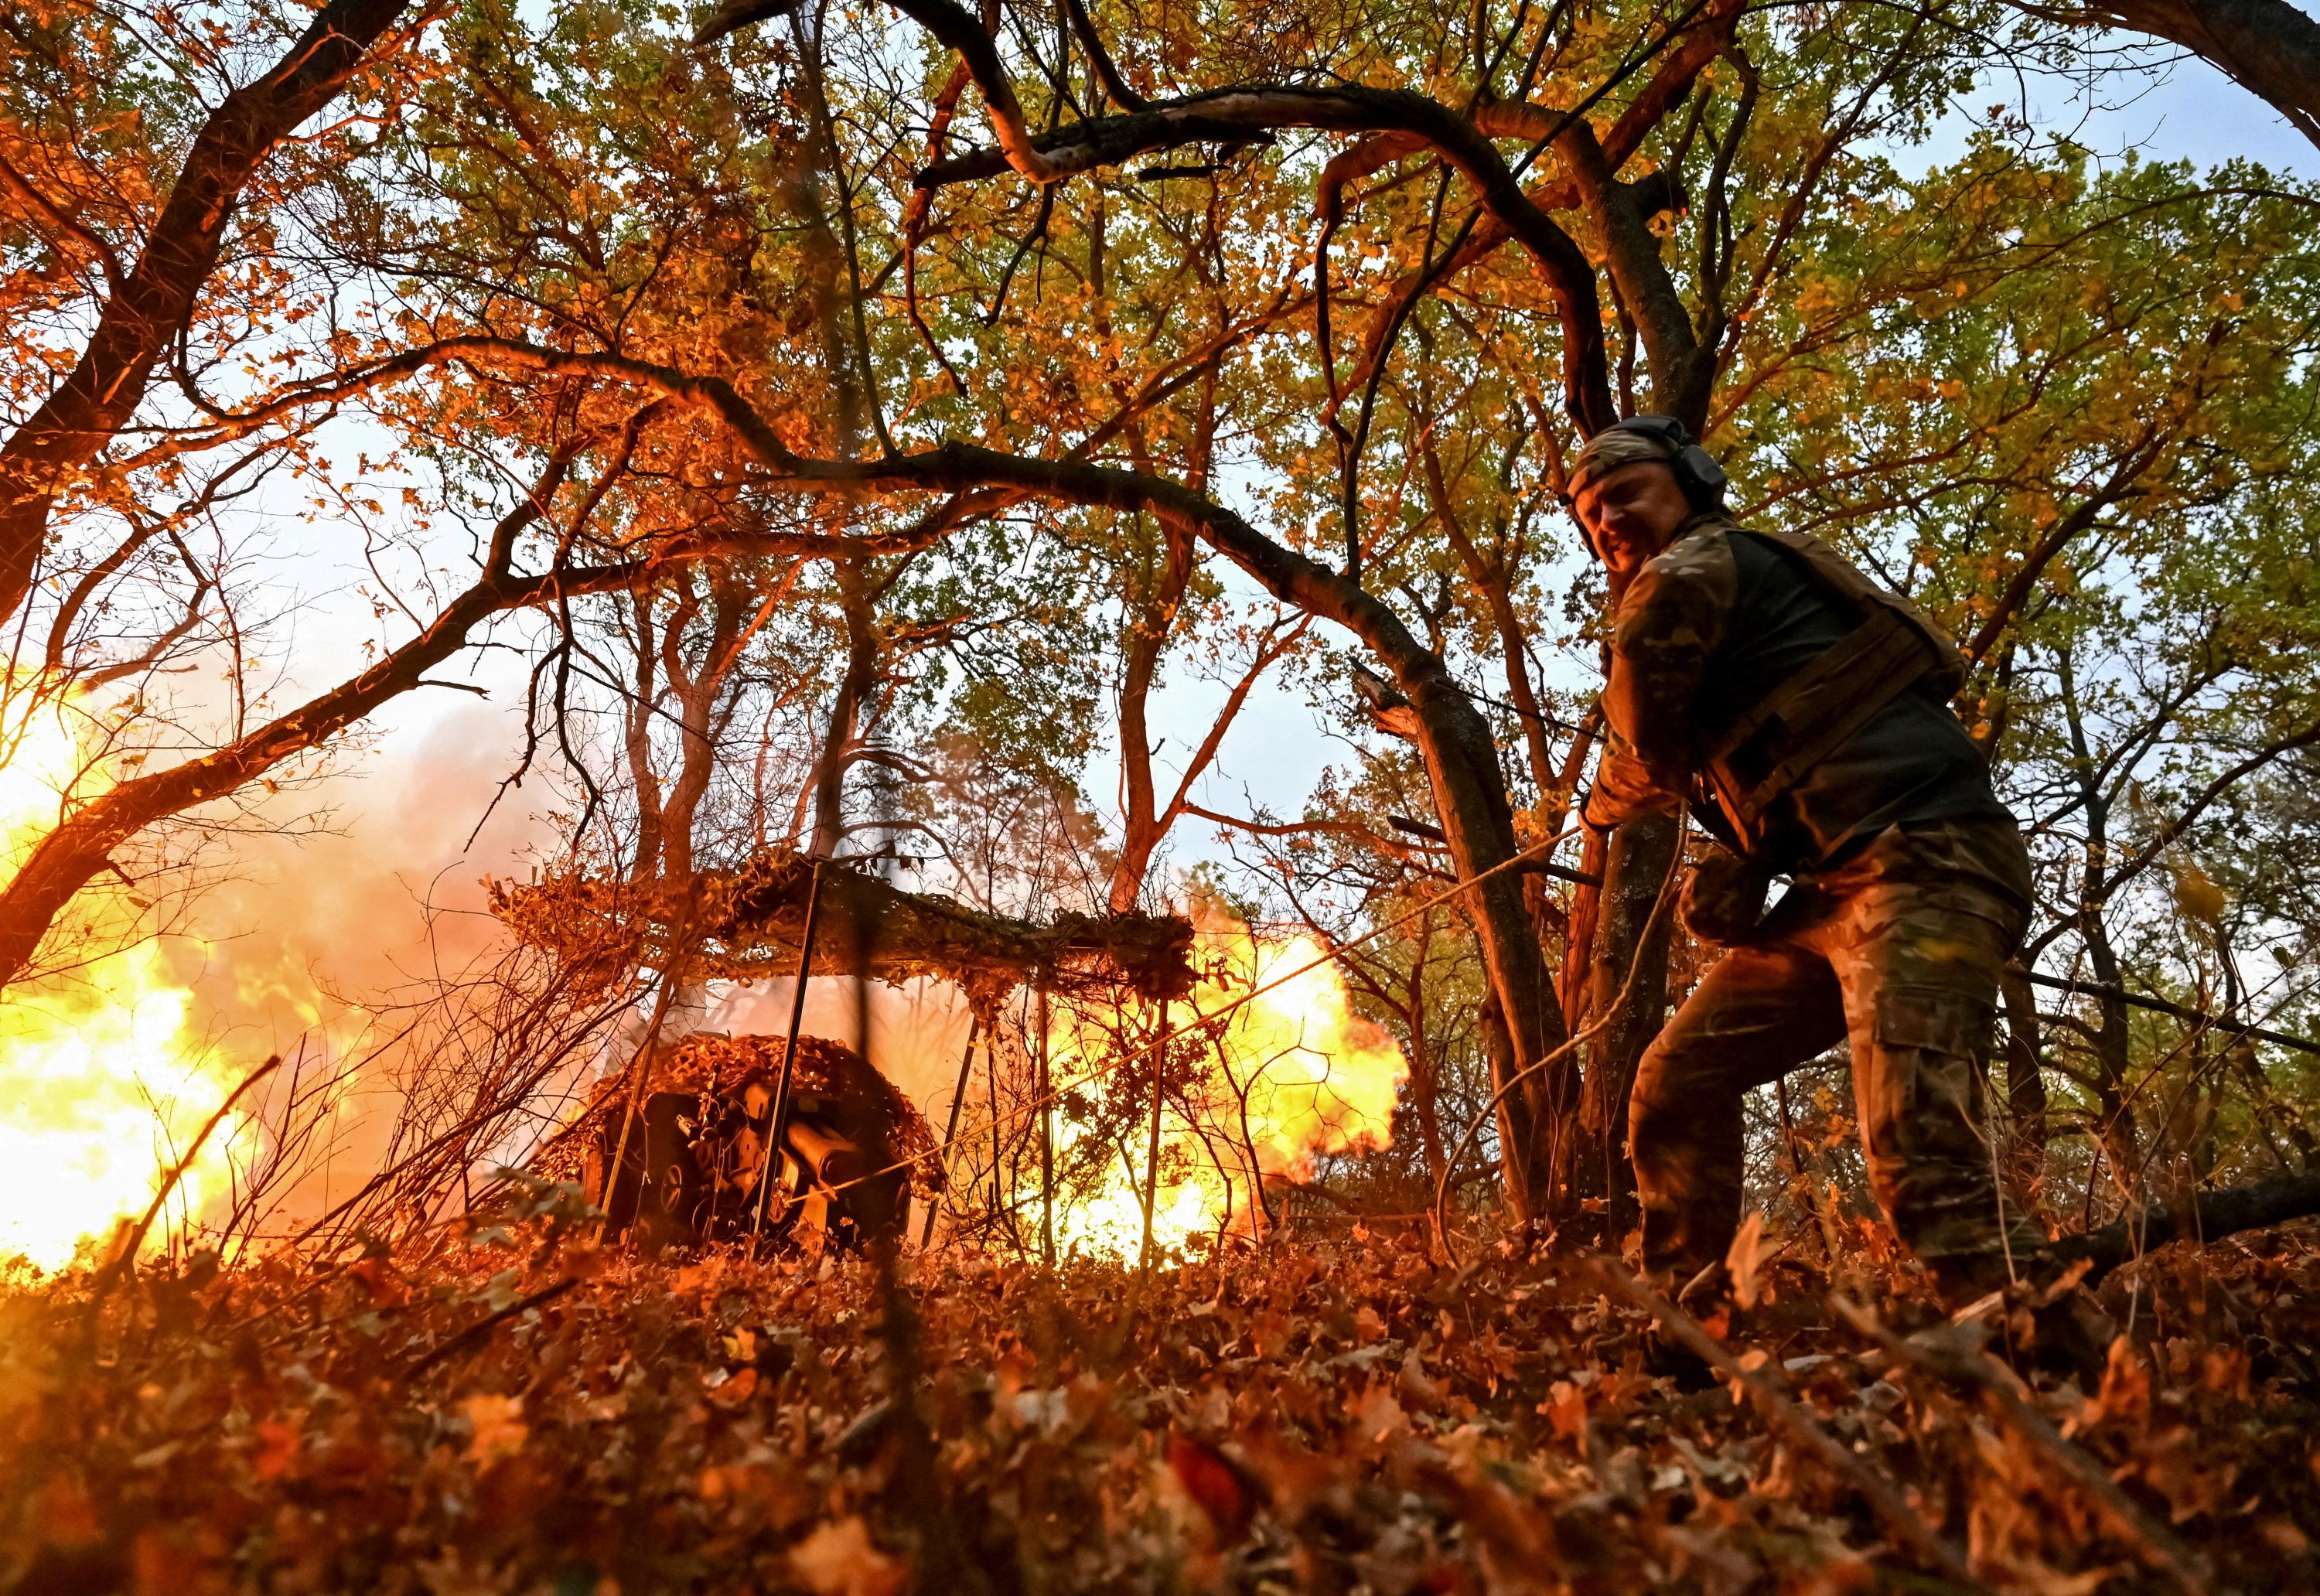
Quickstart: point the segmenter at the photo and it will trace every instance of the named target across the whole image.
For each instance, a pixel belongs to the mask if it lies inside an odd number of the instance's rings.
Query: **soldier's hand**
[[[1745,858],[1719,850],[1696,861],[1682,887],[1679,908],[1683,925],[1696,939],[1714,946],[1736,947],[1751,941],[1763,917],[1764,898],[1770,884],[1769,875]]]

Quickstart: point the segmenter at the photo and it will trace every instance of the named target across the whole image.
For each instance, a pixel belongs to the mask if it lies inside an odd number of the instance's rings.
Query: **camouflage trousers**
[[[1674,1270],[1677,1287],[1726,1253],[1740,1216],[1743,1170],[1742,1095],[1849,1038],[1860,1128],[1871,1189],[1898,1235],[1954,1297],[2005,1280],[2000,1211],[1989,1145],[1982,1125],[1980,1066],[1991,1038],[2000,968],[2024,936],[2031,892],[2027,856],[2014,823],[1993,816],[1890,828],[1838,867],[1800,879],[1774,907],[1748,945],[1733,949],[1709,972],[1643,1056],[1630,1101],[1630,1147],[1643,1212],[1645,1263],[1655,1271]],[[2022,1215],[2004,1216],[2016,1259],[2044,1238]]]

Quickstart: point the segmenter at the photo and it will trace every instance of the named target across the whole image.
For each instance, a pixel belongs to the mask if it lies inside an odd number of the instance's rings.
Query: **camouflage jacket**
[[[1833,863],[1886,827],[1967,815],[2007,813],[1993,794],[1980,752],[1937,694],[1905,691],[1808,770],[1761,815],[1736,815],[1711,796],[1699,779],[1702,753],[1760,700],[1848,633],[1858,619],[1777,543],[1713,512],[1692,516],[1615,598],[1603,698],[1607,738],[1585,818],[1598,828],[1691,801],[1703,823],[1728,845],[1780,873]]]

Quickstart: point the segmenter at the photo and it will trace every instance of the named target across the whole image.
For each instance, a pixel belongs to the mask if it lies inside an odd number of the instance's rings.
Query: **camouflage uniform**
[[[1980,755],[1944,703],[1934,676],[1862,709],[1855,725],[1799,772],[1767,782],[1739,804],[1731,794],[1754,781],[1724,736],[1860,624],[1859,612],[1826,580],[1832,555],[1804,540],[1754,533],[1712,512],[1693,516],[1617,595],[1604,703],[1608,740],[1586,818],[1599,827],[1690,801],[1703,822],[1764,875],[1790,875],[1796,883],[1745,942],[1715,966],[1643,1056],[1630,1102],[1630,1136],[1648,1265],[1684,1280],[1724,1256],[1740,1215],[1743,1094],[1850,1037],[1862,1134],[1873,1192],[1899,1236],[1951,1292],[1971,1292],[2005,1276],[1999,1208],[1981,1116],[1978,1058],[1989,1041],[1999,972],[2025,932],[2031,898],[2027,857],[2014,821],[1994,797]],[[1810,741],[1775,724],[1768,765]],[[1911,611],[1909,621],[1955,659],[1948,642]],[[2011,1245],[2040,1240],[2016,1218]],[[1844,569],[1858,601],[1866,580]]]
[[[1989,1046],[2000,969],[2024,933],[2029,889],[2026,853],[2011,821],[1973,817],[1890,827],[1839,866],[1799,878],[1750,941],[1718,961],[1645,1054],[1629,1102],[1631,1150],[1644,1212],[1645,1261],[1684,1280],[1726,1252],[1740,1210],[1742,1174],[1741,1095],[1850,1037],[1859,1126],[1872,1191],[1899,1237],[1953,1295],[1974,1292],[2005,1278],[1991,1156],[1982,1126],[1978,1057]],[[2044,1239],[2017,1214],[2007,1215],[2016,1257]]]

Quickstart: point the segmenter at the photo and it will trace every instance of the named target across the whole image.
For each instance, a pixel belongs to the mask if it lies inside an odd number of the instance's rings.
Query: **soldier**
[[[1740,1218],[1743,1093],[1850,1038],[1860,1125],[1871,1188],[1894,1229],[1953,1304],[2000,1285],[2044,1236],[2001,1209],[1980,1115],[1976,1056],[1989,1042],[2001,966],[2018,947],[2032,907],[2028,858],[2014,819],[1994,794],[1983,758],[1945,703],[1963,677],[1959,650],[1932,621],[1807,535],[1744,529],[1721,512],[1725,474],[1674,418],[1641,415],[1603,431],[1576,457],[1568,484],[1581,531],[1609,573],[1612,609],[1603,755],[1582,817],[1598,830],[1686,803],[1730,852],[1704,859],[1685,885],[1681,912],[1695,935],[1729,948],[1644,1054],[1630,1101],[1630,1147],[1643,1212],[1645,1265],[1680,1288],[1712,1280]],[[1794,882],[1768,916],[1762,902],[1773,875]]]

